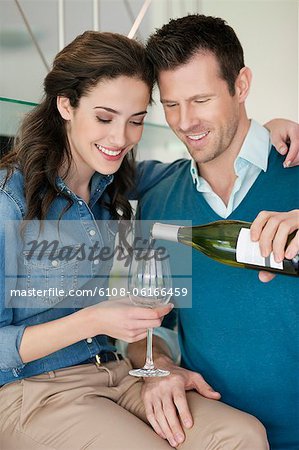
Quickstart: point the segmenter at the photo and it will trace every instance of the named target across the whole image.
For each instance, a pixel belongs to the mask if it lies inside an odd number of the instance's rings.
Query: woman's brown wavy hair
[[[64,119],[60,116],[56,103],[57,96],[64,96],[68,98],[72,107],[77,107],[82,96],[87,94],[100,80],[116,78],[123,75],[136,78],[145,82],[151,95],[154,82],[154,76],[152,66],[148,60],[143,45],[120,34],[103,32],[87,31],[75,39],[56,55],[54,60],[53,67],[44,80],[44,96],[41,103],[37,106],[25,117],[16,138],[13,150],[2,159],[0,167],[8,169],[7,179],[17,166],[24,175],[25,194],[27,209],[25,220],[36,218],[44,220],[48,210],[58,192],[55,182],[59,170],[64,163],[66,168],[61,178],[66,177],[70,169],[71,161],[71,154],[66,132]],[[109,204],[103,205],[109,208],[114,219],[131,219],[132,209],[125,195],[133,186],[134,180],[134,156],[132,150],[124,157],[121,167],[114,175],[114,180],[108,188],[109,198]],[[66,197],[70,207],[72,203],[71,199],[65,194],[59,193]]]

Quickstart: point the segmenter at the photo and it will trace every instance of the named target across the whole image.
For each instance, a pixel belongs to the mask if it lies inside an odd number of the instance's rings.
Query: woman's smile
[[[106,159],[111,160],[116,160],[123,156],[122,155],[123,151],[126,150],[127,147],[126,147],[122,149],[113,149],[99,144],[95,144],[96,148],[103,154]]]

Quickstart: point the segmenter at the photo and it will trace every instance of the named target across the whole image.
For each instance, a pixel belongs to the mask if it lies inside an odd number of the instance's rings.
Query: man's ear
[[[57,99],[57,108],[62,118],[66,120],[70,120],[71,118],[72,107],[71,107],[70,103],[69,98],[62,96],[58,96]]]
[[[251,70],[247,67],[243,67],[240,71],[237,78],[235,83],[235,87],[236,95],[238,95],[239,101],[241,103],[243,103],[246,99],[249,93],[250,87],[251,86],[252,74]]]

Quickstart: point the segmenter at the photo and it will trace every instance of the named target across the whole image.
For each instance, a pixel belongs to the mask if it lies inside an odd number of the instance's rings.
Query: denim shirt
[[[16,169],[4,185],[6,170],[0,170],[0,247],[2,256],[0,262],[0,385],[48,371],[82,363],[100,352],[116,350],[106,335],[100,335],[83,340],[29,363],[23,363],[19,353],[20,343],[26,327],[48,322],[71,314],[85,306],[80,297],[65,297],[60,293],[84,287],[101,287],[104,292],[109,280],[109,274],[113,262],[111,258],[104,262],[93,258],[87,259],[79,266],[77,260],[45,258],[40,260],[36,254],[28,258],[28,243],[35,239],[40,231],[39,222],[35,220],[26,222],[24,237],[20,237],[19,226],[26,212],[26,203],[24,195],[24,182],[22,173]],[[96,243],[99,247],[106,246],[114,248],[116,229],[109,209],[101,205],[101,200],[108,200],[107,186],[113,182],[113,175],[102,175],[96,172],[91,181],[91,192],[89,205],[70,190],[59,176],[56,183],[59,191],[68,195],[73,202],[60,219],[59,242],[74,247],[84,244],[91,246]],[[157,161],[145,161],[137,165],[136,188],[129,195],[130,199],[138,200],[145,192],[173,171],[174,164],[164,164]],[[47,230],[49,224],[58,223],[61,213],[69,203],[60,193],[51,204],[44,223]],[[33,287],[49,292],[49,287],[60,288],[59,292],[52,295],[46,294],[38,297],[10,296],[11,288],[18,292],[29,292]],[[94,296],[90,304],[96,303],[106,298]],[[50,228],[51,236],[57,237],[57,228]]]

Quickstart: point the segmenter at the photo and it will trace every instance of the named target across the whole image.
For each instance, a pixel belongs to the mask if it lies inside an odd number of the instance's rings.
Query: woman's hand
[[[138,341],[145,338],[147,333],[147,328],[155,328],[160,326],[164,316],[172,310],[173,304],[169,304],[159,307],[153,309],[135,306],[128,298],[105,301],[84,309],[86,313],[88,309],[89,324],[90,326],[90,336],[94,336],[98,334],[104,334],[130,343]]]
[[[270,132],[270,137],[272,143],[279,153],[286,156],[284,163],[285,168],[294,166],[299,165],[299,124],[295,122],[289,120],[283,119],[273,119],[264,125]]]
[[[147,328],[159,327],[164,316],[172,310],[174,304],[170,304],[153,309],[134,306],[128,299],[119,299],[117,300],[104,301],[96,305],[84,308],[64,317],[48,322],[26,327],[21,342],[19,351],[22,361],[26,363],[39,359],[61,349],[69,346],[81,340],[101,334],[105,334],[129,342],[134,342],[145,338]]]
[[[251,232],[251,239],[254,241],[259,241],[260,250],[263,257],[268,257],[272,251],[276,262],[281,262],[284,258],[291,259],[297,255],[299,251],[299,210],[293,210],[288,212],[261,211],[253,222],[250,230]],[[262,271],[259,275],[260,280],[264,282],[272,280],[275,275],[271,273]],[[296,234],[287,246],[288,235],[297,230]]]

